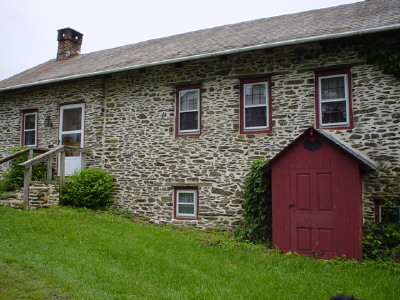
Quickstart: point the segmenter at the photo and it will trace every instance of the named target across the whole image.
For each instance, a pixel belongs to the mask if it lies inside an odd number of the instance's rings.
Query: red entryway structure
[[[262,171],[271,173],[272,187],[272,217],[273,245],[285,252],[294,251],[302,255],[325,259],[344,256],[358,260],[362,260],[362,200],[361,171],[370,171],[376,169],[376,165],[368,159],[348,147],[324,131],[310,128],[266,164]]]

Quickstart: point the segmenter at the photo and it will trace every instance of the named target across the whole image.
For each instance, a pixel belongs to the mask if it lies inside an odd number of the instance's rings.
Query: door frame
[[[85,142],[85,102],[80,102],[82,103],[64,104],[60,105],[59,110],[59,134],[58,132],[59,145],[62,145],[62,135],[65,134],[69,134],[80,133],[81,135],[80,147],[83,147]],[[79,130],[67,131],[63,131],[64,110],[70,109],[74,109],[75,108],[81,108],[81,129]],[[81,152],[80,155],[75,157],[78,159],[79,156],[79,168],[80,170],[81,168],[82,156]],[[65,169],[67,173],[67,157],[65,157],[66,159],[65,165]],[[60,156],[59,154],[59,158],[60,160]],[[67,176],[68,174],[66,173]]]

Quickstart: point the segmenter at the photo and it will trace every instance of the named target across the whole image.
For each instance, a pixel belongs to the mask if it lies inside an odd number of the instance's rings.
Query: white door
[[[66,145],[80,147],[84,147],[84,104],[75,104],[69,105],[61,106],[60,111],[60,134],[59,139],[61,145]],[[65,176],[72,174],[73,172],[81,170],[81,155],[79,152],[71,151],[66,151],[65,156]]]

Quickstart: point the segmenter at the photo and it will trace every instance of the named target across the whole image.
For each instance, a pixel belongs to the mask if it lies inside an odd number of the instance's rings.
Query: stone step
[[[15,208],[22,208],[23,206],[23,204],[21,200],[0,200],[0,204],[5,206],[9,206]]]
[[[30,205],[32,208],[41,207],[46,207],[59,204],[59,200],[58,185],[51,183],[50,184],[39,182],[33,182],[30,187],[30,196],[29,194]],[[23,191],[24,190],[20,189],[12,193],[8,193],[0,195],[0,205],[5,205],[17,208],[23,208]]]

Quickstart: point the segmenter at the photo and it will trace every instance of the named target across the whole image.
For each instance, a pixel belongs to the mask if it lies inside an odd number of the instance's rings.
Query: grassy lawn
[[[28,212],[0,206],[0,299],[326,299],[339,292],[366,299],[400,299],[400,266],[395,264],[386,265],[370,262],[357,263],[351,262],[325,261],[280,254],[266,250],[259,246],[236,243],[221,235],[199,232],[187,229],[178,230],[168,226],[163,228],[132,223],[127,219],[109,214],[75,210],[59,207]]]

